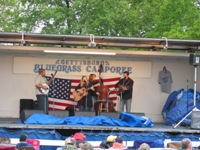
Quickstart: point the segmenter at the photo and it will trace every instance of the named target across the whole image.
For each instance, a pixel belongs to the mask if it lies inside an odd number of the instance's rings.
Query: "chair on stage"
[[[100,112],[108,112],[109,111],[108,108],[109,103],[107,102],[110,100],[97,100],[97,102],[95,103],[99,103],[98,110],[98,114],[96,115],[100,115]]]

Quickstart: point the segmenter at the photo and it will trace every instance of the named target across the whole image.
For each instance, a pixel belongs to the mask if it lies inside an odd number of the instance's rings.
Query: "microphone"
[[[189,85],[189,79],[187,77],[187,88]]]

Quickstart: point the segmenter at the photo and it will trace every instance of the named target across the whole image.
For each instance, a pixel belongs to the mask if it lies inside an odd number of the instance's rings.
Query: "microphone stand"
[[[88,108],[87,106],[88,96],[88,89],[87,91],[88,85],[86,81],[84,81],[85,85],[86,93],[85,105],[85,109],[87,112]]]
[[[121,108],[124,109],[123,107],[125,106],[123,105],[122,107],[121,104],[124,104],[122,101],[123,101],[122,97],[122,93],[123,89],[122,90],[121,88],[120,94],[120,108],[119,109],[121,110],[119,111],[123,111],[120,109]],[[125,81],[126,79],[124,77],[123,81],[122,88],[124,87]]]
[[[55,91],[54,84],[54,79],[53,79],[52,84],[53,92],[52,92],[54,96]],[[53,101],[53,111],[55,108],[55,99],[56,98],[52,97]],[[51,74],[52,78],[54,77],[53,76],[55,75]]]
[[[188,102],[189,104],[188,99],[188,95],[189,83],[189,79],[187,77],[187,113],[188,111]]]

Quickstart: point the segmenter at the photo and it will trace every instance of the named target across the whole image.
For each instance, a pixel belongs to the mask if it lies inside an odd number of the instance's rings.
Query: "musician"
[[[87,93],[86,96],[82,97],[81,100],[78,101],[79,110],[81,111],[85,110],[87,111],[91,111],[92,109],[93,104],[92,106],[92,100],[91,96],[88,91],[89,89],[94,90],[94,87],[90,85],[88,80],[86,76],[82,76],[81,80],[79,84],[75,89],[75,91],[79,90],[81,92],[82,89],[86,89]]]
[[[99,87],[100,85],[100,84],[96,79],[95,81],[96,77],[96,74],[90,74],[89,77],[89,84],[90,86],[96,88],[94,87]],[[89,91],[88,89],[89,96],[90,94],[92,101],[92,106],[93,104],[92,108],[92,111],[94,111],[94,105],[97,99],[97,97],[99,94],[99,92],[91,89]]]
[[[129,76],[129,72],[127,71],[126,70],[123,74],[123,78],[118,81],[115,86],[116,90],[116,91],[120,92],[120,111],[124,111],[124,106],[126,106],[126,112],[130,112],[131,110],[132,94],[133,86],[134,82]]]
[[[45,69],[39,69],[38,74],[35,79],[35,87],[36,97],[38,101],[38,109],[40,110],[44,110],[44,113],[47,114],[48,114],[48,105],[49,107],[48,100],[48,93],[46,93],[43,91],[48,90],[49,86],[47,85],[50,85],[54,78],[51,78],[48,82],[47,79],[45,77],[46,73]]]

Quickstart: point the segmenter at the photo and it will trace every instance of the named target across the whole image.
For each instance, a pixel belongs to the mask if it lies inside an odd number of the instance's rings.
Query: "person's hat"
[[[146,143],[144,143],[140,145],[139,150],[150,150],[150,148],[148,144]]]
[[[122,143],[123,143],[123,140],[121,136],[117,136],[115,140],[115,142]]]
[[[107,137],[107,142],[114,142],[117,136],[116,136],[111,135]]]
[[[129,71],[125,71],[122,73],[127,73],[125,74],[129,75]]]
[[[83,142],[85,137],[87,137],[83,134],[79,132],[78,132],[74,134],[73,137],[74,138],[77,140],[82,140]]]

